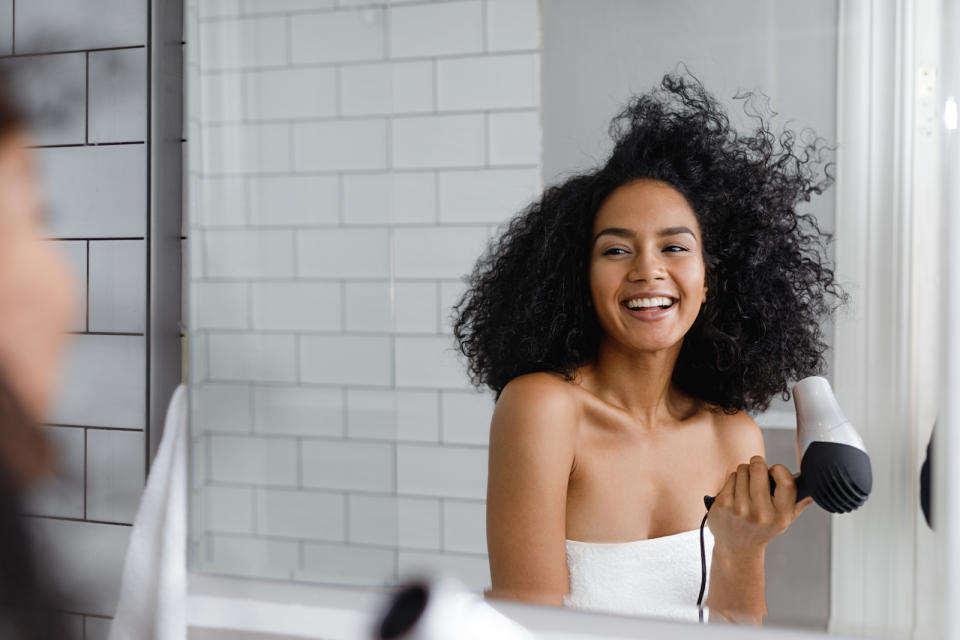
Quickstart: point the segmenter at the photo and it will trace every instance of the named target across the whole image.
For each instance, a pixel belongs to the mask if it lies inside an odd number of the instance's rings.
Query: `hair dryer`
[[[393,595],[377,619],[372,634],[373,640],[447,640],[454,638],[465,640],[485,640],[493,637],[502,640],[533,640],[534,636],[527,630],[486,603],[480,595],[471,591],[462,583],[450,575],[439,574],[410,582]]]
[[[860,436],[843,414],[827,380],[819,376],[811,376],[800,381],[792,388],[797,418],[797,456],[801,472],[796,478],[797,488],[797,502],[810,495],[821,508],[832,513],[844,513],[857,509],[865,502],[872,488],[872,473],[870,460]],[[714,497],[705,496],[704,501],[708,511],[714,502]],[[771,476],[771,494],[776,486]]]

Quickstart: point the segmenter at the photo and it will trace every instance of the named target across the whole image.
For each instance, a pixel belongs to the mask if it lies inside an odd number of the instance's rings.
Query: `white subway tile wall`
[[[98,239],[117,238],[145,238],[146,222],[147,184],[146,150],[144,144],[119,144],[103,146],[50,147],[37,150],[43,181],[46,209],[51,232],[54,237]]]
[[[31,491],[26,507],[27,512],[34,515],[80,519],[84,517],[85,497],[84,484],[85,430],[80,428],[62,427],[45,427],[44,432],[54,449],[58,462],[56,472]]]
[[[380,585],[428,567],[452,569],[478,590],[489,586],[485,540],[486,446],[493,399],[471,387],[453,340],[449,314],[465,287],[463,280],[485,248],[494,228],[534,201],[541,189],[539,98],[540,39],[537,0],[376,1],[364,0],[222,0],[199,3],[199,48],[191,61],[197,82],[191,128],[203,136],[192,174],[190,323],[193,340],[194,436],[202,439],[202,515],[193,535],[204,568],[228,573]]]
[[[48,518],[31,518],[33,530],[37,538],[37,549],[46,565],[55,567],[59,586],[66,599],[64,610],[99,616],[112,616],[119,598],[120,586],[120,576],[131,530],[130,526],[95,522]]]
[[[145,478],[145,459],[146,443],[143,431],[87,429],[86,513],[89,518],[100,521],[132,524],[138,508]]]
[[[147,88],[147,57],[145,48],[136,48],[90,52],[88,63],[88,77],[90,118],[88,122],[90,142],[142,141],[146,139],[147,115],[143,107],[146,102]]]
[[[12,53],[13,37],[13,0],[0,0],[0,55],[8,55]]]

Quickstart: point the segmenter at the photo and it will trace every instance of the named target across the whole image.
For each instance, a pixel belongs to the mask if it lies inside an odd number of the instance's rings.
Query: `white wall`
[[[484,529],[486,446],[493,397],[472,390],[454,354],[448,316],[468,272],[497,225],[511,217],[540,192],[539,42],[536,0],[468,0],[379,4],[326,0],[279,2],[238,1],[193,4],[189,76],[192,92],[189,139],[202,141],[191,148],[190,313],[195,478],[193,551],[196,564],[207,571],[363,584],[392,582],[425,567],[449,568],[479,589],[489,586]]]

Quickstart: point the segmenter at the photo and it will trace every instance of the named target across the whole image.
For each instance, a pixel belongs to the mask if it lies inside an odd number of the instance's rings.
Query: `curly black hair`
[[[553,371],[572,381],[576,369],[596,356],[602,332],[594,307],[586,305],[593,222],[602,203],[618,187],[639,178],[654,179],[671,185],[687,199],[702,229],[708,297],[684,340],[673,374],[673,384],[715,411],[763,411],[777,392],[788,400],[788,383],[824,371],[826,346],[821,325],[848,297],[835,281],[827,253],[830,236],[821,230],[814,215],[798,212],[798,206],[833,183],[828,144],[809,130],[773,132],[769,116],[755,106],[754,94],[738,94],[748,116],[757,121],[757,128],[747,136],[734,129],[724,109],[693,75],[669,73],[650,92],[634,97],[609,125],[615,148],[604,165],[552,186],[514,218],[487,247],[466,279],[467,289],[453,308],[453,331],[460,351],[467,357],[470,380],[476,387],[486,385],[498,395],[511,379],[530,372]]]

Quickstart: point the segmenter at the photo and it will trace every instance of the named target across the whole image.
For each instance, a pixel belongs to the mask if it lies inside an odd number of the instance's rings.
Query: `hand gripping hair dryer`
[[[800,381],[792,388],[797,418],[797,457],[801,472],[797,477],[797,502],[809,496],[822,508],[831,513],[844,513],[852,511],[864,504],[872,489],[872,473],[870,460],[860,436],[843,414],[827,380],[819,376],[811,376]],[[704,501],[708,511],[715,499],[706,495]],[[771,493],[776,486],[771,477]]]

